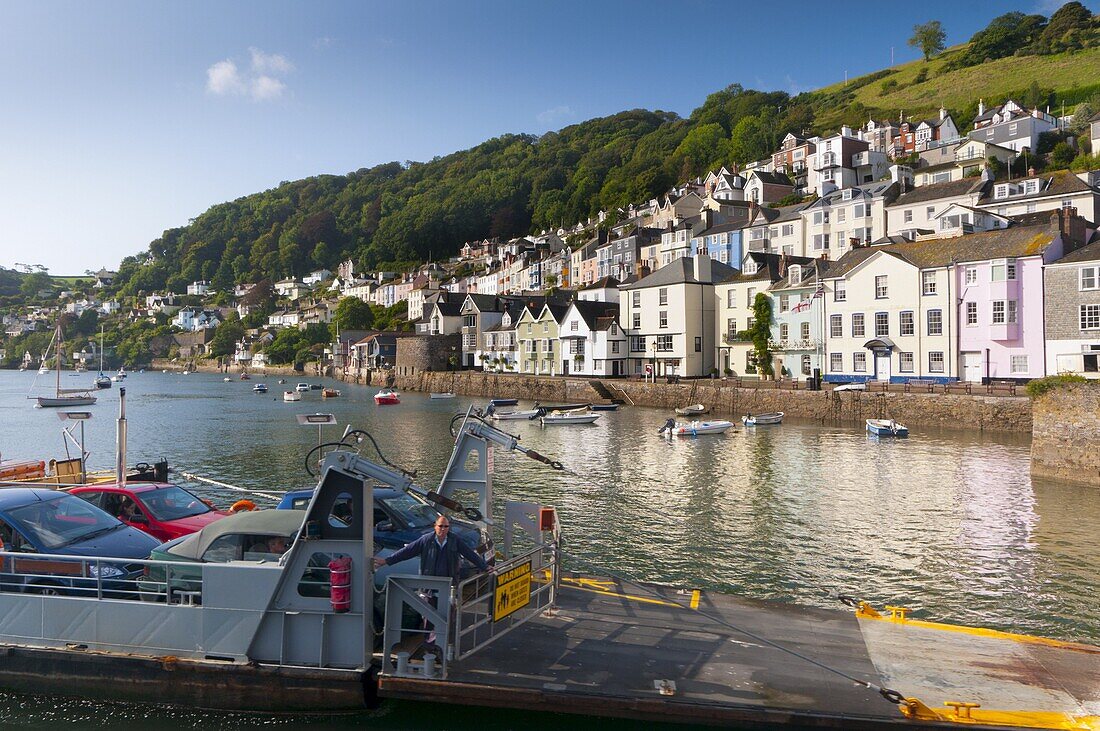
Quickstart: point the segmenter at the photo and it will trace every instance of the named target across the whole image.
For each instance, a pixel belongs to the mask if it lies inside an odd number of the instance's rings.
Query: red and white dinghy
[[[374,395],[374,399],[377,405],[395,405],[400,403],[400,398],[398,393],[392,389],[388,388],[384,388]]]

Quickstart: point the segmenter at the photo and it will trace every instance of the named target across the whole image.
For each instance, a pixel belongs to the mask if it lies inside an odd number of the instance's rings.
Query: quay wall
[[[860,425],[868,418],[894,418],[912,428],[929,427],[967,428],[988,431],[1027,433],[1032,429],[1031,400],[1026,397],[910,393],[890,392],[886,393],[789,390],[769,388],[740,388],[719,379],[686,381],[679,384],[649,383],[633,380],[608,379],[601,382],[627,404],[660,408],[671,412],[674,408],[701,402],[711,409],[711,414],[739,419],[743,414],[783,411],[790,417],[840,425]],[[402,390],[452,392],[484,398],[518,398],[551,403],[603,401],[603,397],[589,384],[589,378],[547,377],[467,371],[450,372],[420,371],[413,374],[390,376],[383,382],[381,371],[348,376],[347,380],[376,385],[393,385]]]
[[[317,365],[313,363],[308,364],[304,370],[296,370],[292,365],[274,366],[266,366],[262,369],[244,368],[234,365],[221,364],[213,360],[199,360],[193,361],[180,359],[173,361],[169,359],[153,359],[150,369],[157,371],[166,370],[172,372],[179,372],[186,370],[193,372],[236,374],[247,372],[253,375],[280,376],[319,376]]]
[[[1035,399],[1033,405],[1033,435],[1031,451],[1031,474],[1035,477],[1052,479],[1100,487],[1100,385],[1088,383],[1068,385],[1053,389]]]

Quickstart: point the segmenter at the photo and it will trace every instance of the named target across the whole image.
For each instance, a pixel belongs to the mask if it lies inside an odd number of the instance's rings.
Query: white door
[[[876,380],[889,382],[891,375],[891,359],[889,354],[881,354],[875,353],[875,368]]]
[[[980,383],[982,380],[982,354],[979,352],[962,352],[963,368],[963,379],[968,382]]]

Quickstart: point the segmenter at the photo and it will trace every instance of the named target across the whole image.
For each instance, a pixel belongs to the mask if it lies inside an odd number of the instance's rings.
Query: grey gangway
[[[494,520],[489,513],[492,497],[493,446],[517,451],[560,470],[561,466],[532,451],[518,448],[518,438],[507,434],[484,422],[470,410],[463,417],[451,457],[437,492],[426,496],[454,509],[462,504],[459,499],[473,498],[479,507],[462,510],[467,517],[485,522],[503,532],[503,552],[491,572],[467,577],[454,587],[449,579],[416,575],[391,575],[387,578],[385,615],[380,676],[446,678],[451,661],[464,660],[514,629],[553,609],[560,578],[560,529],[555,510],[530,502],[506,501],[503,520]]]

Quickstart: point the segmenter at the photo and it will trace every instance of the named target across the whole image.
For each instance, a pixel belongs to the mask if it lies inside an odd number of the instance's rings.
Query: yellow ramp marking
[[[697,610],[699,605],[701,594],[700,590],[693,590],[691,599],[690,604],[691,609]]]

